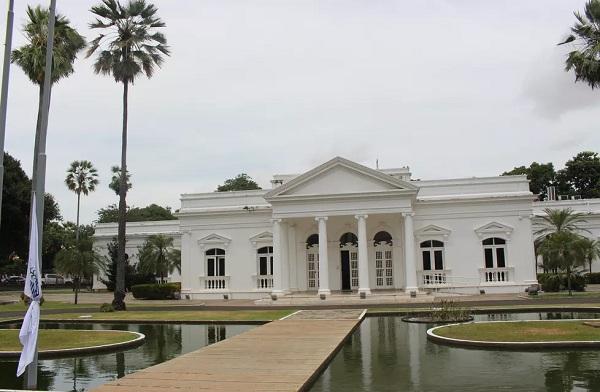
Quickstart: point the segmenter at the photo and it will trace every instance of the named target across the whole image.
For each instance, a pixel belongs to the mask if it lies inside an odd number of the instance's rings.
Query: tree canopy
[[[150,221],[173,220],[177,219],[173,214],[170,207],[163,207],[156,204],[151,204],[143,208],[135,207],[128,208],[126,217],[128,222]],[[98,211],[98,223],[107,223],[118,222],[118,208],[114,203]]]
[[[218,186],[217,192],[237,191],[250,190],[257,190],[261,189],[255,181],[251,177],[244,173],[241,173],[234,178],[225,180],[223,185]]]
[[[541,163],[534,162],[528,167],[522,166],[516,167],[510,171],[504,173],[501,175],[526,175],[530,182],[530,189],[534,194],[538,194],[542,200],[546,195],[546,188],[549,186],[554,185],[556,175],[553,164],[551,162],[547,163]]]
[[[16,255],[22,260],[27,260],[28,252],[29,223],[31,200],[31,181],[22,168],[20,162],[5,151],[4,158],[4,178],[2,210],[2,220],[0,228],[0,264],[8,262],[8,256],[12,254]],[[52,194],[45,194],[44,223],[46,228],[50,222],[56,222],[62,219],[59,207]]]

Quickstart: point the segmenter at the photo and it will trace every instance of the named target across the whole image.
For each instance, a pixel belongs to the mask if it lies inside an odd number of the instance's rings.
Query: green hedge
[[[181,291],[181,283],[168,283],[164,284],[145,284],[135,285],[130,288],[135,299],[146,299],[150,300],[159,299],[175,299],[175,293]]]
[[[589,273],[585,274],[586,283],[591,284],[600,284],[600,272],[596,272],[594,273]]]
[[[561,290],[568,290],[568,285],[567,278],[566,274],[545,273],[541,273],[537,275],[538,281],[542,288],[543,292],[557,292]],[[571,286],[572,290],[577,291],[584,291],[586,284],[586,279],[583,275],[577,274],[571,274]]]

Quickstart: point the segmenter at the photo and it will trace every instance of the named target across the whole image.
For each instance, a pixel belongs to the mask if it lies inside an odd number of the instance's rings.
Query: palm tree
[[[94,191],[99,182],[97,178],[98,176],[97,171],[91,162],[86,160],[80,161],[73,161],[67,171],[67,176],[65,179],[65,183],[68,189],[76,193],[77,195],[77,206],[76,229],[76,241],[79,241],[79,237],[80,227],[79,223],[80,211],[80,199],[82,194],[87,196],[89,193]]]
[[[134,83],[137,76],[145,75],[150,79],[153,75],[156,67],[160,67],[163,62],[164,56],[169,56],[169,49],[167,45],[165,36],[156,29],[165,27],[165,23],[156,15],[158,9],[144,0],[129,0],[124,6],[117,0],[102,0],[100,4],[91,8],[91,12],[97,17],[91,24],[89,28],[103,30],[92,42],[87,53],[88,57],[98,52],[94,67],[96,74],[111,75],[117,83],[123,83],[123,105],[121,159],[121,171],[119,193],[118,248],[117,281],[114,293],[113,306],[116,310],[126,310],[124,301],[125,295],[125,242],[126,220],[126,198],[127,188],[126,184],[127,162],[126,157],[127,147],[128,103],[129,85]]]
[[[27,11],[28,20],[22,29],[27,43],[12,52],[11,61],[15,63],[23,70],[30,80],[39,87],[38,111],[37,117],[35,145],[37,149],[41,121],[43,88],[45,73],[45,57],[47,38],[47,30],[49,11],[39,6],[33,7],[28,6]],[[85,38],[78,33],[74,28],[70,26],[70,21],[62,15],[56,15],[54,36],[53,65],[51,79],[51,85],[71,75],[74,71],[73,65],[78,53],[86,46]],[[37,156],[34,156],[34,168],[37,167]]]
[[[562,42],[559,45],[570,43],[574,44],[574,49],[568,54],[566,62],[566,71],[574,70],[576,81],[585,81],[592,89],[600,87],[600,53],[598,49],[600,46],[600,0],[590,0],[585,4],[584,14],[577,12],[574,13],[577,21],[571,29],[571,34]]]
[[[541,217],[542,221],[539,229],[535,231],[535,235],[542,241],[548,234],[563,232],[569,232],[588,231],[580,227],[580,224],[585,223],[586,221],[583,214],[574,212],[571,208],[561,209],[555,209],[547,208],[543,211],[547,214]]]
[[[572,295],[571,282],[572,274],[577,271],[577,268],[583,266],[586,262],[582,237],[572,232],[566,231],[562,231],[553,233],[547,236],[540,247],[540,253],[543,257],[546,268],[551,269],[558,269],[564,271],[567,276],[567,287],[570,295]]]
[[[95,274],[97,274],[104,268],[106,263],[105,258],[96,253],[93,248],[91,239],[87,238],[72,246],[66,247],[60,250],[55,257],[54,261],[56,270],[61,273],[72,276],[74,280],[75,304],[78,304],[78,293],[80,289],[81,280],[86,277],[91,277]]]
[[[587,238],[586,236],[581,239],[581,245],[585,260],[586,260],[589,266],[589,273],[592,273],[592,265],[593,261],[600,258],[600,241]]]
[[[181,252],[173,247],[173,238],[163,235],[151,235],[139,249],[138,256],[139,259],[138,270],[143,273],[151,273],[160,276],[160,282],[163,283],[167,274],[172,273],[176,270],[181,274]]]
[[[112,166],[111,171],[113,174],[111,178],[111,181],[109,185],[109,188],[115,192],[118,197],[120,194],[120,186],[121,182],[120,178],[121,170],[119,166]],[[132,185],[130,181],[130,176],[129,171],[128,172],[127,170],[126,177],[127,192],[131,189]]]

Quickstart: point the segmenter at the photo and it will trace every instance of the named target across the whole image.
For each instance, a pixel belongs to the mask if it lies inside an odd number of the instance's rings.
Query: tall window
[[[387,231],[381,231],[376,233],[374,237],[375,256],[376,278],[376,287],[393,287],[393,269],[392,246],[392,237]]]
[[[423,271],[442,270],[444,269],[444,245],[443,241],[431,240],[421,242],[420,246],[422,255],[422,259]]]
[[[269,275],[273,275],[273,247],[269,246],[265,247],[257,249],[258,264],[258,269],[259,275],[264,276]]]
[[[500,238],[494,237],[492,238],[488,238],[482,241],[484,252],[485,264],[485,268],[506,268],[506,240]]]
[[[318,252],[319,246],[319,239],[318,234],[312,234],[307,238],[306,245],[307,276],[307,282],[308,290],[314,290],[318,289],[319,285],[319,256]]]
[[[207,276],[225,276],[225,250],[217,248],[214,248],[207,250],[205,254],[206,260]]]

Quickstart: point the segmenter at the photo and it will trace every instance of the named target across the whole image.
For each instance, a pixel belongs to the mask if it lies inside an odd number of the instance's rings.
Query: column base
[[[329,289],[319,289],[317,293],[320,297],[320,295],[324,295],[328,296],[331,295],[331,290]]]
[[[277,298],[275,299],[281,298],[286,295],[285,291],[281,290],[272,290],[270,296],[271,294],[271,298]]]
[[[415,293],[415,297],[419,291],[418,287],[405,287],[404,292],[412,296],[412,293]]]
[[[371,291],[370,288],[359,288],[358,291],[359,295],[363,294],[364,292],[364,295],[371,295]]]

